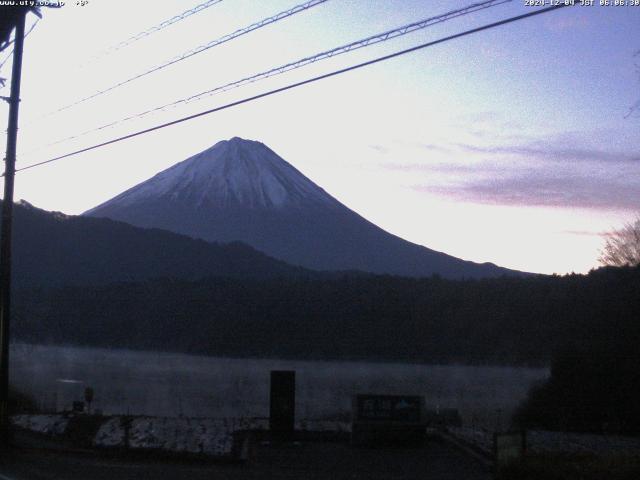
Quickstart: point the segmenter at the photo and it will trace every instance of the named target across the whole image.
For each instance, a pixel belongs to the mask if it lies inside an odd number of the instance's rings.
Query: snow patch
[[[636,455],[640,454],[640,439],[636,438],[613,435],[603,435],[531,430],[526,433],[527,452],[535,454],[594,454],[598,455],[613,454],[631,454]],[[490,455],[493,450],[493,433],[483,429],[475,429],[467,427],[450,427],[447,432],[471,444]]]
[[[295,206],[308,205],[340,206],[339,202],[332,197],[262,143],[234,137],[230,140],[218,142],[212,147],[159,173],[150,179],[128,190],[111,200],[85,213],[99,215],[101,209],[113,206],[120,208],[147,201],[155,202],[161,199],[193,205],[199,208],[206,207],[222,208],[232,206],[240,206],[252,208],[283,208],[289,205]]]
[[[114,417],[109,419],[104,423],[100,427],[94,438],[93,446],[112,447],[125,446],[125,430],[120,417]]]
[[[269,427],[266,419],[225,418],[221,419],[203,418],[140,417],[129,420],[124,417],[113,417],[102,425],[95,436],[94,445],[98,447],[115,447],[137,449],[149,449],[202,454],[212,456],[229,456],[233,454],[234,442],[234,433],[245,430],[263,430]]]
[[[53,435],[61,435],[65,432],[69,422],[68,418],[62,415],[55,414],[53,415],[16,415],[11,417],[11,422],[15,425],[22,428],[36,432]]]
[[[263,430],[269,429],[268,418],[201,418],[171,417],[107,417],[98,430],[92,443],[96,447],[143,449],[161,450],[227,457],[234,454],[234,438],[237,432]],[[63,435],[70,420],[62,415],[18,415],[12,417],[12,422],[19,427],[33,431],[53,435]],[[317,420],[301,420],[296,422],[296,430],[308,432],[350,432],[350,424],[346,422]]]

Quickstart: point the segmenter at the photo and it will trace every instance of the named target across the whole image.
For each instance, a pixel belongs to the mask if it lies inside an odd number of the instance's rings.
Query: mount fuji
[[[480,264],[459,259],[404,240],[383,230],[343,205],[262,143],[235,137],[227,141],[220,141],[210,148],[163,171],[106,202],[88,211],[84,215],[123,221],[139,227],[163,229],[209,241],[222,242],[242,241],[271,256],[289,263],[319,270],[350,270],[417,277],[437,274],[449,278],[473,277],[478,278],[521,273],[488,263]]]

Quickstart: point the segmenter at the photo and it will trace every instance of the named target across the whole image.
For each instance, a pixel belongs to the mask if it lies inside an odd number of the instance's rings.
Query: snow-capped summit
[[[235,137],[229,140],[220,141],[208,149],[173,166],[118,196],[94,210],[87,212],[90,216],[97,209],[107,208],[114,203],[122,206],[131,205],[151,199],[162,198],[174,202],[187,203],[198,208],[283,208],[287,206],[319,205],[338,206],[338,202],[262,143]]]
[[[514,273],[491,264],[478,264],[462,260],[406,241],[379,228],[340,203],[262,143],[234,137],[217,143],[208,149],[159,173],[153,177],[89,211],[84,215],[113,218],[138,226],[160,228],[206,240],[222,242],[242,241],[267,254],[293,264],[321,270],[355,270],[413,276],[426,276],[436,273],[446,277],[485,277]]]

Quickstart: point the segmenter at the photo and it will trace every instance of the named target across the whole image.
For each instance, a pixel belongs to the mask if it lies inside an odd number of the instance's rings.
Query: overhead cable
[[[266,71],[209,89],[194,95],[176,100],[169,103],[127,116],[111,122],[56,141],[46,146],[51,146],[72,140],[136,119],[161,111],[217,94],[221,93],[297,69],[307,65],[379,43],[465,15],[488,8],[511,2],[511,0],[488,0],[432,17],[395,28],[375,35],[306,57]]]
[[[136,34],[108,48],[94,57],[89,61],[92,61],[110,54],[157,32],[171,25],[187,18],[223,1],[221,0],[209,0],[196,6],[170,18],[156,25]]]
[[[570,6],[572,4],[561,4],[540,9],[461,32],[377,58],[288,85],[200,112],[116,138],[43,161],[35,163],[16,169],[16,172],[23,171],[54,162],[142,135],[201,117],[286,91],[345,73],[394,58],[452,40],[493,28]]]
[[[326,2],[327,0],[309,0],[306,2],[286,10],[213,40],[205,44],[196,47],[156,66],[128,78],[117,83],[55,110],[43,116],[43,118],[64,111],[87,101],[93,99],[127,84],[168,67],[179,62],[217,46],[230,41],[241,36],[299,13]]]
[[[7,56],[0,63],[0,70],[13,55],[13,47],[9,52]],[[26,39],[33,30],[40,20],[40,18],[37,18],[26,33],[25,34],[24,38]],[[10,42],[13,43],[13,40]]]
[[[124,40],[102,51],[91,58],[81,66],[79,68],[83,67],[122,49],[146,37],[166,28],[171,25],[202,11],[219,3],[223,0],[209,0],[181,13],[165,20],[154,26],[135,34]]]

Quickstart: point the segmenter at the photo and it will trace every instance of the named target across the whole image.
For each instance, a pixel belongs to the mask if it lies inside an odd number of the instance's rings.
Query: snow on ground
[[[269,429],[268,418],[198,418],[176,417],[134,417],[114,416],[105,417],[93,440],[94,446],[161,450],[202,454],[212,456],[229,456],[233,454],[235,433],[244,431]],[[640,438],[542,431],[527,431],[527,450],[533,454],[554,453],[583,454],[640,454]],[[13,425],[36,432],[55,436],[64,435],[69,423],[69,416],[61,414],[36,415],[16,415],[11,418]],[[493,450],[493,432],[465,427],[449,427],[449,433],[491,455]],[[296,430],[306,432],[329,432],[348,433],[351,429],[350,422],[319,420],[298,420],[295,426]]]
[[[213,456],[229,456],[233,454],[234,444],[234,437],[237,432],[252,430],[267,430],[270,426],[267,418],[198,418],[176,417],[133,417],[115,416],[106,418],[94,436],[93,445],[97,447],[108,447],[162,450],[203,454]],[[33,431],[55,435],[63,435],[69,422],[68,416],[60,415],[21,415],[12,417],[13,424]],[[311,432],[347,432],[351,429],[349,423],[333,421],[301,420],[296,423],[296,430]]]
[[[527,431],[527,451],[532,454],[594,454],[598,455],[607,454],[640,454],[640,438],[619,436],[543,431]],[[465,427],[455,428],[448,428],[449,433],[462,440],[473,445],[489,454],[493,451],[493,433],[486,430]]]
[[[97,432],[93,442],[94,446],[110,447],[125,446],[125,431],[122,424],[121,417],[112,417],[102,424]]]
[[[476,447],[486,453],[491,454],[493,450],[493,433],[483,429],[477,429],[466,427],[448,427],[447,429],[448,433],[461,440]]]
[[[231,418],[217,419],[197,418],[144,417],[134,419],[131,423],[129,431],[129,448],[157,449],[181,452],[198,453],[216,456],[227,456],[232,454],[233,447],[234,433],[243,430],[264,429],[268,426],[265,421],[258,419],[239,419]]]
[[[153,417],[140,417],[132,420],[129,429],[129,448],[152,449],[159,449],[180,452],[199,453],[216,456],[226,456],[232,454],[235,433],[250,430],[267,430],[269,427],[267,418],[217,418]],[[96,446],[125,446],[125,427],[119,416],[115,417],[100,428],[95,441]],[[350,427],[348,423],[332,421],[303,421],[296,422],[296,430],[311,432],[348,432]]]
[[[612,453],[619,454],[640,454],[640,438],[590,434],[585,434],[539,431],[531,431],[527,433],[527,440],[528,450],[532,453],[555,453],[559,451],[563,453],[586,453],[599,455]]]
[[[10,418],[13,424],[22,428],[36,432],[54,435],[62,435],[65,431],[67,427],[69,419],[61,415],[17,415]]]

